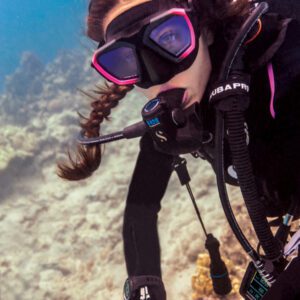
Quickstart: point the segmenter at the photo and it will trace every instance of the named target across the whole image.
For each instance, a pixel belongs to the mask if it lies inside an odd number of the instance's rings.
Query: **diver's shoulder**
[[[275,13],[271,13],[264,15],[261,19],[261,29],[255,40],[246,47],[246,59],[248,63],[249,69],[253,72],[267,65],[274,60],[280,60],[280,56],[284,56],[287,52],[296,51],[300,54],[300,24],[297,20],[289,18],[285,18]]]
[[[282,43],[272,58],[272,62],[277,71],[277,76],[281,76],[285,77],[288,76],[290,80],[300,76],[300,22],[294,19],[289,22],[286,30],[285,37]]]

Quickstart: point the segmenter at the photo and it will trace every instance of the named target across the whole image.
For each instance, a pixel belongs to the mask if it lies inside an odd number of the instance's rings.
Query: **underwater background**
[[[97,85],[104,84],[101,79],[90,67],[91,52],[98,46],[84,36],[85,20],[88,4],[87,0],[55,0],[51,1],[33,0],[1,0],[0,8],[0,175],[0,300],[84,300],[122,299],[122,289],[126,276],[122,240],[122,218],[128,186],[139,149],[139,140],[121,140],[105,146],[102,166],[89,179],[79,182],[67,182],[56,176],[56,162],[66,158],[67,149],[75,146],[75,140],[79,131],[77,111],[88,116],[90,100],[79,91],[91,91]],[[163,278],[170,300],[181,300],[220,299],[212,290],[209,278],[209,264],[204,245],[204,235],[198,222],[186,189],[180,185],[174,173],[163,201],[159,221],[159,229],[161,242]],[[240,299],[236,292],[247,260],[228,227],[219,202],[214,173],[206,162],[186,156],[192,179],[191,184],[208,231],[222,240],[222,252],[229,265],[235,292],[221,299]],[[140,111],[146,100],[143,96],[133,91],[113,110],[110,121],[104,123],[102,132],[107,133],[120,130],[126,126],[140,120]],[[237,190],[230,188],[236,213],[247,234],[254,238]]]

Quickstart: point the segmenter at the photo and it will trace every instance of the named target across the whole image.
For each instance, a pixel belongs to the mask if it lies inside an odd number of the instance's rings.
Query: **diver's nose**
[[[147,74],[149,79],[152,83],[154,85],[161,84],[168,81],[168,80],[172,78],[172,71],[170,67],[170,62],[163,58],[158,55],[151,50],[146,48],[142,48],[144,49],[140,49],[139,53],[142,60],[143,67]]]

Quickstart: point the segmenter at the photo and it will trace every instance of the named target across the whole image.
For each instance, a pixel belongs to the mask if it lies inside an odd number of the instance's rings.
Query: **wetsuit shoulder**
[[[277,99],[283,98],[293,98],[292,102],[300,107],[300,100],[298,101],[294,98],[298,97],[299,100],[300,80],[300,24],[297,20],[292,20],[288,26],[285,39],[283,43],[274,56],[272,62],[274,68],[275,78],[277,90],[275,95]],[[288,101],[277,101],[277,109],[281,111],[281,107],[286,105]]]

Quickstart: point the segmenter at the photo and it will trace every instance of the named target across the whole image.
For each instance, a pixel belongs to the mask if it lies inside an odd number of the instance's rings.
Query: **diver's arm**
[[[123,235],[125,256],[128,275],[133,276],[148,275],[161,276],[160,261],[160,251],[158,234],[157,229],[157,218],[160,207],[160,202],[166,190],[170,176],[172,172],[172,156],[158,152],[154,149],[153,142],[150,136],[147,133],[141,140],[140,144],[141,148],[137,161],[129,188],[124,218]]]
[[[282,162],[286,169],[285,175],[292,180],[295,180],[293,193],[298,199],[300,204],[300,159],[299,155],[300,151],[300,22],[294,21],[289,24],[285,41],[277,53],[274,58],[274,69],[275,73],[277,100],[275,97],[275,109],[276,115],[275,120],[277,128],[278,137],[281,141],[281,147],[283,150],[281,154]]]
[[[270,85],[271,85],[266,66],[255,74],[253,88],[254,97],[249,112],[250,133],[252,133],[254,143],[250,143],[251,153],[254,163],[254,168],[257,174],[262,178],[266,178],[271,193],[269,199],[276,198],[272,193],[276,190],[288,197],[292,194],[300,200],[300,159],[299,155],[300,151],[300,24],[295,21],[291,21],[288,27],[284,41],[270,62],[273,66],[275,83],[274,90],[274,102],[271,101]],[[287,209],[288,205],[288,198],[280,196],[280,201],[270,201],[266,204],[271,211],[280,210]],[[274,114],[269,113],[273,105],[274,110]]]
[[[300,256],[299,258],[294,259],[285,271],[282,273],[280,275],[276,281],[272,286],[268,292],[263,298],[265,300],[276,300],[274,299],[283,300],[295,300],[299,299],[300,295]]]
[[[159,152],[154,147],[153,141],[149,134],[145,134],[140,141],[140,151],[129,188],[128,197],[128,201],[131,203],[141,204],[142,203],[146,205],[148,204],[159,203],[165,192],[172,170],[172,166],[173,156]]]
[[[276,119],[277,124],[281,138],[281,145],[283,150],[281,154],[282,162],[285,167],[285,171],[281,176],[286,176],[287,180],[292,181],[292,193],[298,200],[298,207],[296,215],[299,217],[300,207],[300,125],[300,24],[294,21],[289,27],[285,42],[278,52],[274,60],[275,66],[277,88],[279,96],[275,103]],[[284,299],[295,300],[300,299],[300,257],[296,257],[291,263],[285,271],[281,273],[277,280],[263,299],[265,300]]]

